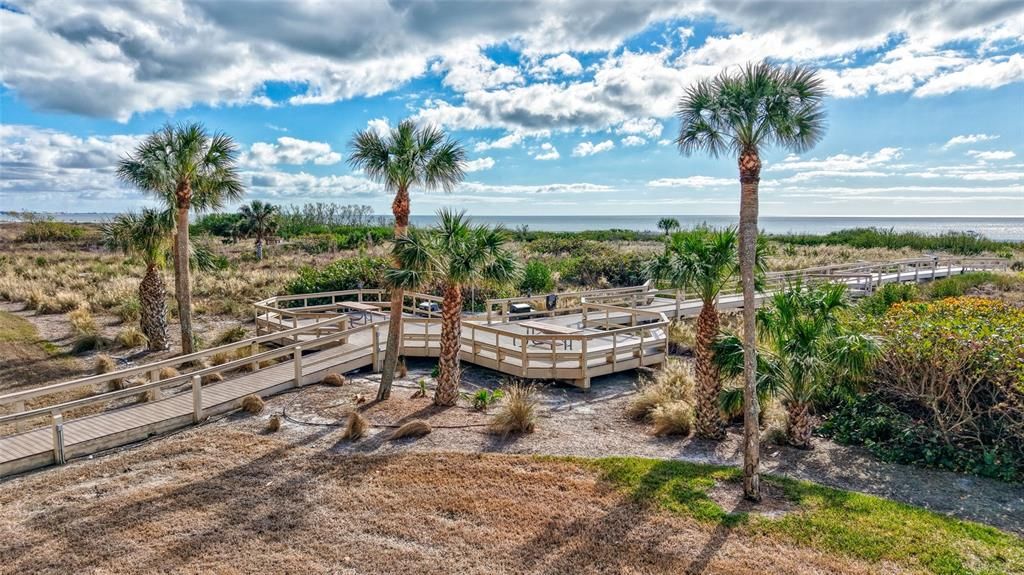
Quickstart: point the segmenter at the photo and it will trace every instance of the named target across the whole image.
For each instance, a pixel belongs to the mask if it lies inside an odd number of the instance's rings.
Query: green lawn
[[[742,474],[739,469],[639,458],[606,458],[596,460],[574,459],[579,463],[600,470],[602,477],[638,500],[680,514],[745,532],[871,561],[891,561],[908,567],[938,574],[997,574],[1024,573],[1024,540],[991,527],[947,517],[922,509],[875,497],[778,477],[764,477],[764,481],[778,488],[794,508],[781,516],[770,518],[759,514],[729,513],[708,496],[708,492],[719,482],[739,483]]]
[[[0,342],[19,343],[31,343],[36,341],[38,337],[35,327],[28,321],[18,316],[6,312],[0,311]]]

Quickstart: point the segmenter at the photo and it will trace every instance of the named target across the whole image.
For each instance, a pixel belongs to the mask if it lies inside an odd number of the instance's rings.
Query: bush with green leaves
[[[555,264],[562,282],[569,285],[583,287],[623,287],[641,285],[647,280],[647,258],[638,253],[603,249],[596,249],[577,256],[566,257]]]
[[[298,271],[298,276],[286,286],[287,293],[292,294],[312,293],[359,289],[376,289],[384,286],[384,273],[390,266],[389,260],[381,257],[367,257],[363,256],[338,260],[324,267],[304,267]]]
[[[550,268],[543,262],[539,260],[530,260],[525,267],[523,280],[519,286],[522,293],[540,293],[550,291],[554,288],[554,279]]]
[[[475,410],[485,412],[490,407],[504,396],[504,392],[500,389],[493,390],[485,389],[480,389],[472,394],[463,394],[463,397],[469,401]]]
[[[990,284],[999,291],[1009,291],[1024,286],[1024,276],[1017,274],[1013,274],[990,272],[971,272],[937,280],[929,284],[924,291],[926,295],[932,299],[938,299],[963,296],[970,290],[986,284]]]
[[[861,300],[857,306],[858,310],[869,315],[878,316],[885,314],[893,304],[920,299],[920,292],[917,286],[913,284],[891,283],[882,286],[869,296]]]
[[[989,298],[963,297],[931,302],[895,303],[879,323],[878,330],[884,337],[883,350],[870,385],[871,394],[846,404],[831,416],[823,431],[843,442],[863,444],[886,459],[974,473],[1013,481],[1024,481],[1024,310]]]

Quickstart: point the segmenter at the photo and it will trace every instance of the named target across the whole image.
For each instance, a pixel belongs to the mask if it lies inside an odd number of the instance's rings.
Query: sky
[[[0,0],[0,211],[116,212],[153,204],[144,193],[116,181],[115,166],[148,133],[169,122],[199,121],[239,142],[239,168],[249,197],[284,204],[323,202],[370,205],[379,213],[390,213],[388,193],[346,163],[349,141],[358,129],[386,130],[405,118],[440,126],[465,145],[469,159],[465,182],[449,194],[413,190],[412,213],[425,215],[450,205],[478,215],[712,215],[737,213],[739,189],[735,159],[681,155],[675,145],[678,101],[692,82],[758,59],[818,67],[829,93],[827,133],[816,147],[799,155],[775,148],[763,151],[761,214],[771,216],[1024,216],[1024,2],[913,1],[771,2],[540,1],[334,0],[249,1],[245,0],[54,1]]]

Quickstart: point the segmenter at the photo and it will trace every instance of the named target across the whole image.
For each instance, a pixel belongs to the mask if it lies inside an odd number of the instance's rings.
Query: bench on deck
[[[579,334],[580,330],[571,327],[548,323],[538,321],[529,320],[517,323],[527,329],[527,335],[534,332],[551,335],[572,335]],[[565,345],[565,342],[559,342],[551,340],[530,340],[535,343],[542,344],[549,344],[553,347],[558,343]],[[572,350],[572,340],[568,340],[568,347]]]

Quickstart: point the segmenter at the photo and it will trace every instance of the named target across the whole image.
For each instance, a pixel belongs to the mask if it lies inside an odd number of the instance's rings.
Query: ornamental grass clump
[[[537,401],[534,387],[519,383],[513,383],[506,388],[503,401],[493,418],[490,427],[493,432],[504,437],[514,434],[527,434],[534,432],[537,416]]]

